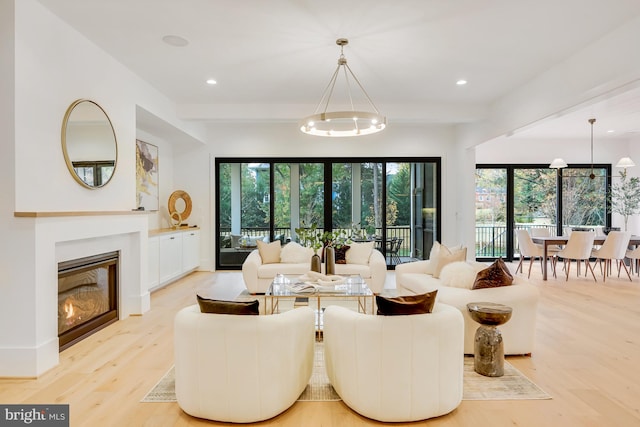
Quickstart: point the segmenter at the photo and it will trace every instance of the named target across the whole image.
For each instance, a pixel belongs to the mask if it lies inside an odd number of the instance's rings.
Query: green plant
[[[339,249],[346,241],[348,239],[343,230],[337,231],[324,231],[318,228],[317,223],[312,223],[311,227],[305,227],[304,221],[299,228],[295,228],[295,231],[301,244],[305,246],[311,247],[316,250],[326,246],[332,246]]]
[[[627,232],[628,221],[629,217],[635,215],[640,214],[640,178],[636,177],[627,177],[626,172],[620,172],[620,181],[611,186],[610,201],[610,211],[613,213],[620,214],[624,219],[624,228]]]

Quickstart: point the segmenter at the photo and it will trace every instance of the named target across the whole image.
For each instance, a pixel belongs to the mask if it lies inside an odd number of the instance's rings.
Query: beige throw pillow
[[[355,243],[355,242],[350,244],[350,248],[346,251],[345,258],[347,264],[354,264],[369,265],[369,258],[374,247],[375,242],[371,241],[373,242]]]
[[[281,243],[279,240],[269,243],[259,240],[255,243],[257,243],[257,247],[263,264],[280,263]]]
[[[441,244],[437,241],[435,241],[432,246],[428,260],[429,260],[426,267],[425,272],[427,274],[433,275],[435,269],[438,262],[438,256]]]
[[[466,248],[462,248],[452,251],[448,248],[441,244],[440,249],[438,253],[437,262],[433,274],[432,274],[434,278],[439,278],[442,270],[446,265],[454,262],[466,260]]]

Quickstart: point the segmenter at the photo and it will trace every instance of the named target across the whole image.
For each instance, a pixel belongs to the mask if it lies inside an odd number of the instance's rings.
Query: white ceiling
[[[209,111],[221,111],[226,105],[241,120],[243,111],[270,111],[273,117],[288,118],[310,114],[315,107],[335,67],[340,51],[334,40],[344,36],[351,41],[344,51],[351,67],[377,106],[391,121],[412,120],[416,110],[421,111],[423,121],[456,123],[480,120],[489,104],[640,14],[640,0],[628,0],[304,0],[38,0],[44,5],[179,105]],[[584,137],[588,132],[587,118],[594,113],[598,115],[597,129],[614,128],[621,134],[640,131],[639,94],[626,92],[619,98],[610,98],[597,105],[585,106],[559,118],[551,118],[515,137]],[[178,35],[190,41],[186,47],[173,47],[161,41],[164,35]],[[207,78],[215,78],[219,83],[213,87],[204,83]],[[468,80],[467,86],[456,86],[456,81],[462,78]]]

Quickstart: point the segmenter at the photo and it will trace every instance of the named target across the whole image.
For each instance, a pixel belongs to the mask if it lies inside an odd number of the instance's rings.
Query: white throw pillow
[[[285,263],[302,263],[306,262],[310,263],[311,257],[314,253],[313,248],[305,247],[296,242],[290,242],[281,249],[280,256],[280,262]]]
[[[358,243],[354,242],[348,245],[351,247],[346,251],[345,255],[346,263],[349,264],[355,264],[368,265],[370,256],[374,247],[375,242],[370,242]]]
[[[261,240],[257,240],[257,247],[263,264],[280,263],[281,241],[276,241],[269,243],[267,243]]]
[[[440,276],[441,285],[445,286],[468,289],[472,289],[477,273],[479,270],[477,266],[465,261],[457,261],[446,265],[442,269]]]

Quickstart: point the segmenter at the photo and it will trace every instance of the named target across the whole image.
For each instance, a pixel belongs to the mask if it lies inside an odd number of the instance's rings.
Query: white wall
[[[175,105],[160,93],[38,3],[32,0],[16,1],[16,72],[15,79],[16,101],[16,211],[127,210],[136,208],[135,175],[136,103],[164,119],[186,129],[195,127],[175,119]],[[118,163],[116,172],[111,182],[101,190],[89,190],[77,184],[67,170],[62,153],[60,137],[62,121],[67,108],[75,99],[88,98],[98,103],[110,117],[118,140]]]
[[[242,124],[209,124],[208,143],[206,147],[196,147],[190,150],[175,151],[175,167],[174,186],[189,192],[193,202],[192,220],[203,228],[202,248],[203,268],[213,269],[214,263],[213,236],[215,235],[213,166],[215,157],[384,157],[442,157],[443,179],[443,221],[442,240],[447,244],[457,244],[462,240],[456,223],[448,220],[456,215],[456,189],[460,172],[458,162],[454,160],[451,167],[451,159],[457,156],[453,128],[448,126],[398,124],[391,123],[383,132],[365,137],[347,138],[323,138],[302,134],[295,123],[279,123],[271,124],[246,123]],[[473,165],[469,174],[473,175]]]
[[[40,313],[51,313],[50,288],[58,286],[51,273],[57,268],[54,247],[57,243],[43,236],[42,224],[52,221],[14,216],[14,212],[127,211],[136,208],[135,147],[138,105],[179,129],[191,139],[200,138],[198,126],[180,121],[175,115],[175,106],[167,98],[62,21],[35,0],[0,0],[0,89],[0,135],[2,139],[0,147],[0,186],[3,198],[0,226],[4,243],[0,248],[0,324],[20,326],[0,328],[0,376],[35,376],[57,364],[57,351],[52,355],[57,334],[52,336],[50,325],[55,319],[43,319]],[[112,181],[104,188],[92,190],[80,186],[69,173],[65,163],[60,140],[62,121],[67,107],[78,98],[88,98],[101,105],[112,120],[118,142],[118,164]],[[124,265],[137,267],[131,271],[133,276],[123,281],[139,287],[146,282],[146,269],[138,268],[147,263],[146,243],[147,217],[125,216],[95,217],[91,220],[68,220],[89,225],[83,228],[85,235],[109,239],[109,233],[135,236],[122,239],[130,249],[123,248]],[[125,314],[142,313],[147,309],[148,295],[142,288],[126,291]],[[120,224],[121,228],[104,225],[112,222]]]

